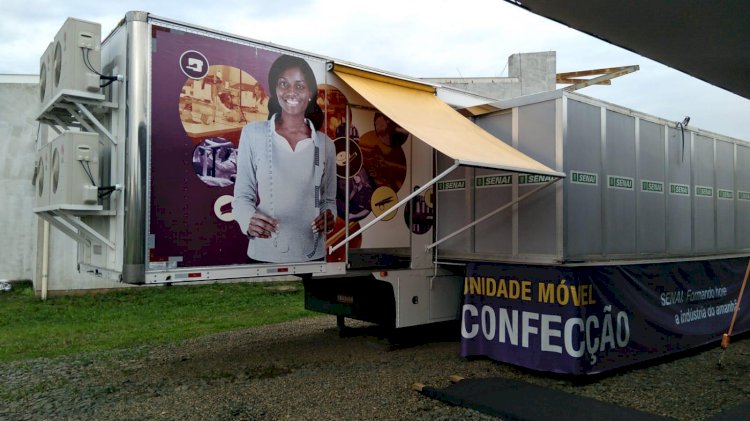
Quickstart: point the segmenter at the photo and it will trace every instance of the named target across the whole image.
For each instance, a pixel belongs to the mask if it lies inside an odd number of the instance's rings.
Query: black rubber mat
[[[466,379],[443,389],[424,387],[421,393],[432,398],[454,405],[470,408],[486,414],[500,417],[506,420],[533,421],[561,421],[608,420],[639,421],[674,420],[671,418],[652,414],[556,390],[516,381],[496,378],[486,379]]]

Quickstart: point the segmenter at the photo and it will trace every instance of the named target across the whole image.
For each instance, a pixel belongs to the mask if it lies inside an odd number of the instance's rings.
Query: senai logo
[[[193,50],[187,50],[180,57],[180,67],[185,75],[192,79],[200,79],[206,76],[208,72],[209,63],[206,57],[200,52]]]

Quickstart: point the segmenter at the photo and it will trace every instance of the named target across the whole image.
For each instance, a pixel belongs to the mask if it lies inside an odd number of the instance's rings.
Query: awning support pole
[[[328,253],[330,254],[343,246],[378,222],[397,210],[400,207],[429,188],[438,181],[446,176],[457,168],[460,164],[456,161],[453,165],[424,185],[400,201],[376,218],[365,225],[355,232],[351,234],[340,242],[334,246],[330,246]]]
[[[560,178],[556,178],[540,186],[510,202],[493,211],[479,219],[476,220],[433,243],[426,246],[426,250],[429,250],[450,239],[470,228],[478,224],[513,205],[543,189],[562,179]]]

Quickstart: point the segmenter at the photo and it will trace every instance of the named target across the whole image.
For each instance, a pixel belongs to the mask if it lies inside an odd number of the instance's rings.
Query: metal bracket
[[[556,178],[528,192],[514,200],[496,209],[484,216],[466,225],[438,240],[426,246],[426,250],[429,250],[448,240],[449,239],[454,237],[464,231],[482,222],[500,212],[530,196],[562,179],[563,178]]]
[[[90,99],[80,97],[73,95],[66,95],[64,93],[46,107],[37,119],[41,122],[50,125],[57,133],[61,132],[57,126],[61,127],[65,130],[75,127],[82,127],[88,131],[95,132],[106,138],[114,147],[118,144],[114,137],[104,126],[88,107],[101,107],[105,109],[117,108],[116,104],[106,102],[92,103]]]
[[[105,95],[73,90],[62,90],[49,102],[45,104],[37,118],[39,122],[47,125],[59,135],[65,131],[74,128],[96,133],[108,140],[113,148],[117,146],[117,141],[110,131],[103,125],[95,113],[105,114],[118,107],[116,103],[105,101]],[[102,206],[72,205],[57,205],[38,208],[33,210],[37,215],[80,244],[89,245],[93,243],[101,244],[114,250],[116,246],[111,240],[80,220],[80,216],[113,216],[115,212],[103,210]]]
[[[70,213],[68,209],[60,208],[62,209],[51,209],[36,212],[38,216],[47,221],[52,225],[77,242],[86,245],[93,243],[98,243],[106,246],[113,250],[115,249],[115,243],[111,241],[80,220],[78,216]],[[99,214],[95,210],[93,214]]]

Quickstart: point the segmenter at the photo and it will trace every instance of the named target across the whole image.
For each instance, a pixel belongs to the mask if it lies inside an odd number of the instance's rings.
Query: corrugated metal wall
[[[518,203],[518,256],[528,256],[532,255],[554,257],[556,252],[556,192],[554,188],[547,188]],[[547,101],[518,109],[518,121],[517,146],[520,151],[532,157],[550,168],[557,169],[556,160],[556,101]],[[535,189],[548,180],[546,177],[527,177],[523,175],[518,175],[518,198]]]
[[[565,252],[568,258],[584,258],[584,256],[600,254],[603,249],[602,188],[602,171],[602,121],[601,108],[573,100],[567,102],[568,112],[564,167],[568,178],[566,182],[565,213],[566,231],[575,235],[565,235]]]
[[[637,148],[639,185],[635,187],[644,192],[639,197],[637,205],[637,223],[636,242],[639,255],[645,257],[652,255],[663,255],[666,251],[666,201],[664,193],[665,167],[666,154],[665,145],[665,132],[662,125],[639,119]]]
[[[511,174],[489,169],[476,169],[475,188],[476,201],[475,219],[483,216],[508,203],[513,200],[513,187]],[[475,249],[476,253],[508,256],[513,254],[513,209],[509,208],[490,218],[477,226],[476,230],[480,233],[475,237]],[[494,134],[508,144],[512,144],[513,135],[512,130],[512,113],[504,113],[482,120],[480,126]]]
[[[736,186],[735,190],[737,195],[735,199],[736,207],[736,246],[739,248],[750,248],[750,146],[742,146],[736,145],[735,165],[736,167],[735,178]]]
[[[748,226],[750,198],[740,192],[750,187],[750,175],[747,168],[749,144],[737,143],[730,139],[696,130],[675,128],[673,124],[593,100],[567,98],[567,133],[565,141],[566,197],[566,241],[565,258],[572,261],[662,258],[675,258],[739,252],[748,248]]]
[[[442,257],[516,261],[549,261],[557,259],[558,245],[557,191],[553,188],[547,188],[504,210],[454,238],[443,243],[438,249]],[[452,181],[457,180],[462,183],[460,189],[456,184],[438,183],[438,239],[490,213],[548,182],[551,177],[533,176],[479,168],[467,168],[458,170],[446,178]],[[556,114],[557,103],[553,100],[516,109],[511,112],[496,113],[476,120],[476,124],[519,150],[551,168],[557,168],[558,144]],[[438,171],[448,167],[451,162],[441,155],[438,160]]]
[[[750,144],[698,130],[676,128],[675,124],[577,94],[560,93],[558,98],[539,96],[537,102],[532,98],[514,103],[504,111],[478,117],[478,125],[515,146],[524,153],[555,169],[558,144],[563,144],[562,165],[566,175],[561,207],[557,202],[554,189],[547,189],[519,204],[517,213],[506,211],[476,227],[474,240],[464,237],[461,250],[478,258],[528,262],[543,260],[574,262],[692,257],[745,252],[750,248]],[[475,219],[523,194],[533,186],[524,185],[522,176],[514,178],[512,183],[490,187],[480,177],[492,175],[487,170],[476,170],[476,177],[466,179],[467,189],[475,193]],[[472,200],[471,194],[452,197],[450,207],[439,206],[440,223],[454,224],[459,200]],[[557,221],[564,221],[562,253],[556,253]],[[472,220],[463,208],[460,217],[463,224]],[[562,143],[555,134],[563,132]]]
[[[567,98],[567,135],[565,141],[565,167],[569,177],[566,181],[566,232],[567,246],[564,257],[568,260],[591,260],[673,258],[740,252],[748,247],[748,223],[749,215],[740,210],[747,208],[750,198],[742,193],[742,183],[749,182],[745,154],[750,145],[697,130],[677,128],[673,124],[593,100]],[[585,177],[587,171],[595,175],[596,185]],[[574,176],[575,171],[584,174],[580,179]]]

